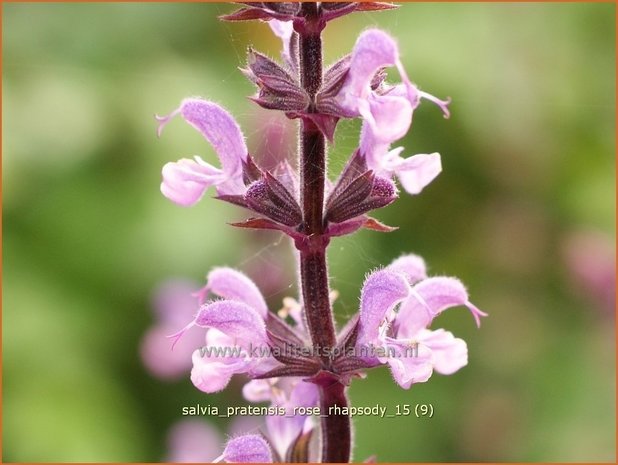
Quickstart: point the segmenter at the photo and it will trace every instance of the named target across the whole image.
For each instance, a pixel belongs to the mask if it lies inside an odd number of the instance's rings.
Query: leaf
[[[219,19],[225,21],[244,21],[261,19],[263,20],[267,20],[271,18],[271,15],[259,8],[253,8],[242,8],[233,12],[234,13],[219,16]]]
[[[243,196],[241,195],[217,195],[219,196],[215,196],[215,199],[223,201],[246,208],[248,208],[248,206]]]
[[[391,3],[385,2],[359,2],[357,5],[356,11],[381,11],[395,9],[399,8],[399,5]]]
[[[386,232],[384,233],[392,232],[400,228],[387,225],[372,217],[368,217],[362,227],[366,229],[372,230],[380,232]]]
[[[286,232],[287,228],[271,220],[264,218],[250,218],[242,222],[228,223],[232,226],[241,228],[252,229],[275,230]]]

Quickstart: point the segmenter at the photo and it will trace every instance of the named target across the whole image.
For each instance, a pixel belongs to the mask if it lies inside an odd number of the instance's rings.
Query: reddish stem
[[[306,118],[301,120],[300,135],[300,154],[301,204],[303,215],[302,231],[308,239],[304,241],[296,241],[300,252],[300,263],[302,294],[307,324],[314,348],[321,356],[323,368],[327,374],[331,365],[326,349],[334,348],[336,342],[336,335],[333,315],[330,303],[326,251],[328,244],[328,237],[324,235],[323,209],[326,174],[326,147],[325,138],[313,122]],[[348,403],[344,385],[339,382],[336,377],[326,375],[327,382],[319,384],[320,392],[320,403],[323,416],[321,421],[322,435],[322,462],[348,462],[350,458],[351,442],[351,428],[350,419],[347,415],[329,414],[330,407],[347,407]],[[301,24],[296,24],[296,30],[299,34],[300,82],[312,101],[322,84],[322,51],[321,30],[325,27],[316,3],[304,2],[301,7],[305,21]]]

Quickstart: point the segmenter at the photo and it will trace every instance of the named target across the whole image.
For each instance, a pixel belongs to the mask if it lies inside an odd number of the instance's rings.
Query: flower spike
[[[383,2],[240,2],[242,8],[221,18],[230,21],[262,20],[282,42],[280,61],[250,49],[242,72],[258,90],[249,99],[266,109],[276,110],[289,119],[298,119],[297,158],[277,153],[284,145],[267,131],[254,157],[249,153],[241,129],[230,113],[218,104],[199,98],[188,98],[166,116],[157,116],[159,137],[169,121],[179,115],[211,144],[220,162],[211,165],[198,156],[183,158],[162,168],[161,193],[183,207],[196,204],[211,186],[216,189],[215,198],[251,210],[254,217],[230,224],[239,228],[278,231],[290,236],[298,254],[299,296],[283,298],[283,306],[269,310],[266,300],[252,280],[240,272],[227,267],[215,268],[208,274],[205,286],[191,294],[190,313],[158,329],[158,334],[171,332],[189,322],[172,336],[172,348],[184,336],[180,349],[188,348],[185,359],[192,364],[190,378],[195,387],[206,394],[223,390],[238,373],[250,379],[242,391],[248,402],[270,402],[262,432],[238,436],[234,431],[216,462],[241,463],[299,462],[348,463],[354,446],[347,388],[354,378],[364,378],[366,370],[387,364],[396,383],[404,389],[429,380],[434,372],[451,375],[469,363],[467,343],[444,329],[430,329],[436,317],[451,307],[466,307],[478,326],[486,314],[474,305],[461,281],[453,277],[429,276],[423,258],[407,254],[368,275],[362,287],[359,310],[339,332],[332,312],[338,291],[329,288],[328,245],[334,237],[350,234],[363,228],[386,233],[396,229],[368,216],[369,211],[387,206],[398,198],[399,188],[413,195],[420,193],[443,170],[439,153],[425,153],[403,158],[403,147],[390,147],[408,133],[416,109],[423,99],[433,102],[448,119],[450,99],[442,100],[418,88],[407,75],[395,38],[374,27],[361,33],[351,52],[326,68],[323,62],[322,32],[329,21],[357,11],[378,11],[395,7]],[[359,143],[334,183],[330,181],[327,142],[333,143],[337,125],[341,118],[362,118]],[[279,284],[269,283],[269,299],[292,280],[286,275]],[[386,71],[394,67],[399,83],[389,84]],[[264,124],[253,127],[253,133],[262,133]],[[319,432],[315,416],[319,405]]]

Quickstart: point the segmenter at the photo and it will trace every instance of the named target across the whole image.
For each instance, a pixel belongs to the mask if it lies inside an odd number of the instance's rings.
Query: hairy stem
[[[340,408],[348,406],[348,400],[345,392],[346,388],[343,384],[336,382],[328,386],[322,386],[320,390],[320,409],[323,415],[321,424],[322,428],[322,461],[329,463],[344,463],[349,461],[351,456],[351,426],[350,417],[341,413]]]
[[[300,248],[301,260],[301,280],[303,299],[307,321],[313,344],[321,349],[334,346],[336,339],[335,329],[329,300],[328,277],[326,258],[327,239],[323,235],[324,230],[323,219],[324,190],[326,175],[325,137],[311,120],[305,118],[301,120],[300,137],[300,157],[299,161],[301,192],[301,204],[303,215],[302,231],[308,238]],[[307,20],[299,32],[300,74],[301,84],[312,100],[322,84],[322,54],[321,31],[316,3],[303,3],[302,8]],[[327,357],[322,360],[327,363]]]
[[[326,150],[325,137],[311,120],[302,118],[300,130],[300,157],[301,203],[303,214],[302,232],[309,238],[300,247],[300,263],[302,294],[307,324],[314,348],[319,352],[324,370],[328,372],[331,364],[326,350],[334,347],[336,343],[336,332],[329,297],[328,273],[326,255],[328,239],[324,234],[323,210],[326,173]],[[331,407],[344,407],[348,405],[345,388],[334,375],[320,384],[320,402],[323,414],[321,422],[322,432],[322,462],[348,462],[350,458],[351,440],[351,428],[349,416],[330,412]],[[306,21],[297,31],[299,33],[300,81],[312,101],[322,84],[322,50],[321,31],[323,27],[316,3],[304,2],[301,8]]]

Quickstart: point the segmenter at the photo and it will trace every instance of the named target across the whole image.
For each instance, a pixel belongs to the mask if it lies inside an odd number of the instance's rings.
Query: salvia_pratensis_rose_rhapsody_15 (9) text
[[[204,137],[218,157],[221,166],[214,166],[197,156],[168,163],[162,169],[161,193],[179,206],[194,206],[211,187],[218,199],[250,210],[251,217],[232,226],[249,229],[274,230],[289,236],[297,251],[300,294],[284,315],[270,311],[257,285],[241,271],[225,267],[214,268],[207,276],[206,285],[195,293],[195,318],[173,336],[171,346],[189,330],[203,327],[205,346],[194,350],[190,380],[200,390],[209,394],[223,390],[234,375],[245,375],[244,397],[251,402],[265,402],[289,412],[319,407],[322,412],[343,412],[349,405],[347,390],[352,380],[364,376],[371,368],[387,364],[396,383],[404,389],[429,380],[434,371],[449,376],[468,364],[467,343],[444,329],[429,329],[434,319],[447,308],[462,306],[469,310],[478,327],[486,314],[470,302],[466,288],[456,277],[428,275],[424,259],[409,252],[367,275],[361,289],[358,311],[338,332],[334,322],[326,254],[331,239],[365,229],[386,233],[396,230],[369,216],[370,211],[395,203],[401,191],[416,196],[443,170],[439,153],[402,156],[403,148],[390,146],[409,132],[414,111],[425,99],[449,118],[449,102],[419,89],[410,79],[401,60],[397,40],[376,27],[360,33],[351,52],[323,70],[322,31],[334,19],[357,12],[391,10],[397,5],[379,2],[240,3],[238,9],[219,18],[228,22],[262,21],[282,43],[280,61],[250,48],[242,72],[258,89],[250,99],[263,108],[282,112],[299,125],[298,158],[283,161],[268,171],[251,154],[239,124],[222,105],[201,97],[186,98],[167,116],[158,116],[158,135],[178,115]],[[263,429],[229,439],[214,462],[350,462],[353,445],[351,418],[343,414],[328,414],[315,418],[309,415],[267,415]],[[359,144],[333,183],[327,177],[327,147],[333,142],[338,122],[343,118],[361,118]],[[392,71],[398,78],[393,84],[386,75]]]

